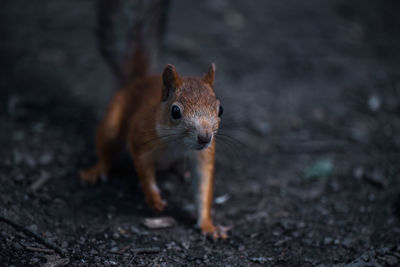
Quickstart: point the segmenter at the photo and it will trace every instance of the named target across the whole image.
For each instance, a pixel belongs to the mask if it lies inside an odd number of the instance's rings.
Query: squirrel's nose
[[[198,137],[198,144],[200,145],[204,145],[208,144],[211,140],[211,135],[207,133],[208,134],[199,134]]]

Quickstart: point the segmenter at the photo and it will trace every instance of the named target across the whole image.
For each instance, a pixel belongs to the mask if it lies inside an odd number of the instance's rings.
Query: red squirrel
[[[118,24],[117,18],[127,14],[124,3],[118,0],[100,0],[98,38],[100,51],[119,81],[122,87],[113,98],[97,130],[95,141],[98,161],[92,168],[80,172],[81,179],[87,182],[94,183],[98,180],[99,176],[108,172],[115,155],[124,144],[129,150],[147,202],[152,209],[159,212],[165,208],[166,202],[161,198],[155,177],[157,164],[166,159],[178,160],[184,158],[190,159],[191,176],[198,184],[197,200],[198,212],[198,224],[203,234],[211,235],[215,238],[228,238],[225,229],[214,225],[211,216],[211,209],[213,198],[213,188],[216,135],[223,110],[214,92],[215,64],[211,65],[204,77],[181,77],[173,65],[167,65],[161,75],[152,76],[148,74],[156,65],[163,35],[169,2],[168,0],[139,0],[128,13],[132,24],[128,27],[129,31],[126,47],[127,51],[118,51],[119,41],[116,37],[124,25]]]
[[[211,210],[213,199],[213,187],[216,145],[216,136],[220,123],[223,110],[220,103],[215,94],[214,89],[215,66],[213,63],[206,74],[202,77],[183,77],[179,75],[173,65],[167,65],[161,75],[144,77],[126,86],[116,93],[110,104],[106,113],[97,130],[96,137],[96,149],[99,162],[91,168],[80,173],[81,179],[87,182],[94,183],[101,174],[105,174],[110,168],[112,160],[122,144],[126,144],[130,152],[148,205],[154,210],[160,212],[165,208],[166,203],[161,197],[156,181],[156,163],[164,157],[188,157],[190,164],[192,178],[198,180],[197,202],[198,206],[198,224],[203,234],[209,234],[216,238],[228,238],[223,227],[216,227],[212,221]]]

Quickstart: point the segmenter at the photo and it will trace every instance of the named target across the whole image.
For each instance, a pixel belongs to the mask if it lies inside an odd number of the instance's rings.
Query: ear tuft
[[[164,102],[167,98],[168,98],[171,92],[181,85],[182,81],[181,77],[179,75],[176,71],[175,67],[173,65],[169,64],[164,68],[164,70],[162,75],[163,79],[163,85],[164,83],[163,90],[163,95],[162,97]]]
[[[212,87],[213,87],[214,83],[214,82],[216,67],[214,63],[212,63],[208,70],[208,72],[204,75],[203,80],[203,81],[207,83]]]

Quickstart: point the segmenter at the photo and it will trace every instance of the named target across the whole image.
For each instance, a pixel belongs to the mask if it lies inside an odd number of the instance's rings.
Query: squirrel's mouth
[[[201,145],[197,144],[195,148],[197,150],[202,150],[208,147],[210,145],[208,144]]]
[[[198,140],[194,140],[194,139],[191,135],[189,138],[189,136],[183,139],[183,143],[185,144],[187,148],[200,151],[201,150],[208,148],[211,144],[212,136],[211,139],[207,142],[199,142]]]

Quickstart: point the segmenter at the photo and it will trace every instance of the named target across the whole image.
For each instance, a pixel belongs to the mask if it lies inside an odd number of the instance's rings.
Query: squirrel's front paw
[[[88,170],[83,170],[79,172],[79,174],[81,181],[91,184],[93,184],[97,183],[98,179],[100,175],[97,171],[97,170],[90,169]]]
[[[164,200],[160,198],[162,197],[156,196],[158,197],[154,197],[146,198],[146,201],[150,207],[151,208],[155,211],[158,212],[162,212],[165,208],[167,206],[167,202]]]
[[[228,234],[227,233],[229,229],[228,227],[219,226],[219,225],[216,226],[210,222],[206,223],[203,223],[200,227],[203,235],[210,236],[215,240],[220,239],[222,239],[224,240],[228,238]]]
[[[80,171],[79,173],[81,180],[82,181],[88,183],[93,184],[97,183],[100,177],[106,177],[107,168],[100,162],[97,163],[97,164],[90,168],[89,169]]]

